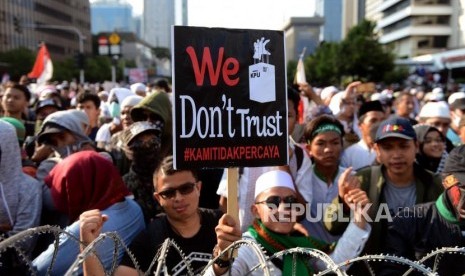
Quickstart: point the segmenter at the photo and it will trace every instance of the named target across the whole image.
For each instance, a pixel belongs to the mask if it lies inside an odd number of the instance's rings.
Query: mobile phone
[[[357,93],[374,93],[375,91],[375,83],[373,82],[366,82],[368,83],[363,83],[359,84],[356,88]]]

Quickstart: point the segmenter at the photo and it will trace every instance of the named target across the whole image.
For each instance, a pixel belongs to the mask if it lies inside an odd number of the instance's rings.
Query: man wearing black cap
[[[438,248],[447,247],[465,247],[465,146],[462,145],[451,151],[445,165],[442,181],[445,190],[435,202],[417,205],[413,208],[406,208],[395,217],[393,223],[390,224],[386,241],[386,252],[394,255],[408,258],[412,260],[419,260],[432,251]],[[441,275],[462,275],[465,273],[464,256],[459,254],[445,254],[441,256],[437,272]],[[396,264],[385,264],[382,274],[399,275],[406,271],[409,267]],[[424,264],[431,268],[434,266],[434,258],[432,258]]]
[[[418,149],[415,132],[410,122],[406,118],[392,117],[382,122],[377,130],[374,148],[377,156],[377,161],[382,165],[369,167],[359,170],[354,177],[349,169],[342,174],[338,181],[339,195],[332,203],[337,203],[351,204],[342,200],[348,191],[358,186],[366,192],[372,205],[367,212],[371,219],[373,228],[371,236],[365,248],[365,253],[372,254],[382,252],[384,245],[387,228],[387,222],[392,219],[397,212],[406,207],[412,207],[416,204],[428,202],[436,200],[443,190],[440,177],[422,168],[415,163],[415,155]],[[325,225],[332,234],[341,234],[348,224],[336,221],[325,221]],[[326,209],[327,215],[332,217],[334,212],[338,212],[338,206]],[[352,268],[355,275],[364,275],[359,266],[355,264]]]
[[[350,146],[344,150],[341,159],[341,166],[346,168],[351,167],[355,170],[371,165],[372,165],[376,157],[376,154],[373,148],[374,142],[370,133],[371,127],[382,121],[384,119],[385,115],[383,107],[380,101],[371,101],[361,104],[363,105],[359,108],[358,117],[359,127],[361,134],[361,140],[357,143]]]
[[[35,133],[39,133],[42,124],[46,117],[51,114],[55,112],[60,110],[61,108],[60,104],[54,99],[52,98],[47,98],[38,101],[35,107],[36,119],[36,124]]]

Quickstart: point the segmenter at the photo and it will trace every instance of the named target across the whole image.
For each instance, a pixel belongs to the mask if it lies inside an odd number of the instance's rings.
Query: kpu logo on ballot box
[[[254,50],[253,59],[255,64],[249,66],[249,83],[250,99],[262,103],[276,101],[275,71],[275,66],[269,63],[269,56],[272,54],[266,49],[266,45],[271,40],[263,38],[257,40],[254,44]]]
[[[173,67],[173,146],[174,164],[176,168],[273,166],[287,164],[288,160],[287,106],[286,75],[284,52],[284,36],[283,31],[232,29],[174,26],[172,38]]]

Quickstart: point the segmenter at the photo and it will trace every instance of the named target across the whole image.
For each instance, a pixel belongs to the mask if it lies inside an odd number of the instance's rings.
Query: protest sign
[[[282,31],[233,29],[173,26],[172,44],[173,64],[173,122],[174,164],[176,168],[229,167],[246,167],[284,165],[288,162],[287,106],[286,83],[286,74],[284,50],[284,36]]]

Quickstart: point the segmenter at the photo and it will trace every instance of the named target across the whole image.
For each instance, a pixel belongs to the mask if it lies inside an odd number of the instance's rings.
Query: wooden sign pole
[[[227,168],[227,180],[228,186],[227,190],[228,194],[227,207],[227,214],[233,217],[237,224],[238,222],[239,224],[238,209],[238,169],[237,167],[235,168]]]
[[[227,188],[228,197],[227,204],[227,214],[234,218],[234,219],[236,223],[240,223],[239,221],[238,206],[238,178],[239,174],[238,171],[239,171],[237,167],[233,167],[235,168],[227,168],[227,183],[228,187]],[[234,258],[237,257],[237,250],[234,250],[232,256],[230,256]]]

